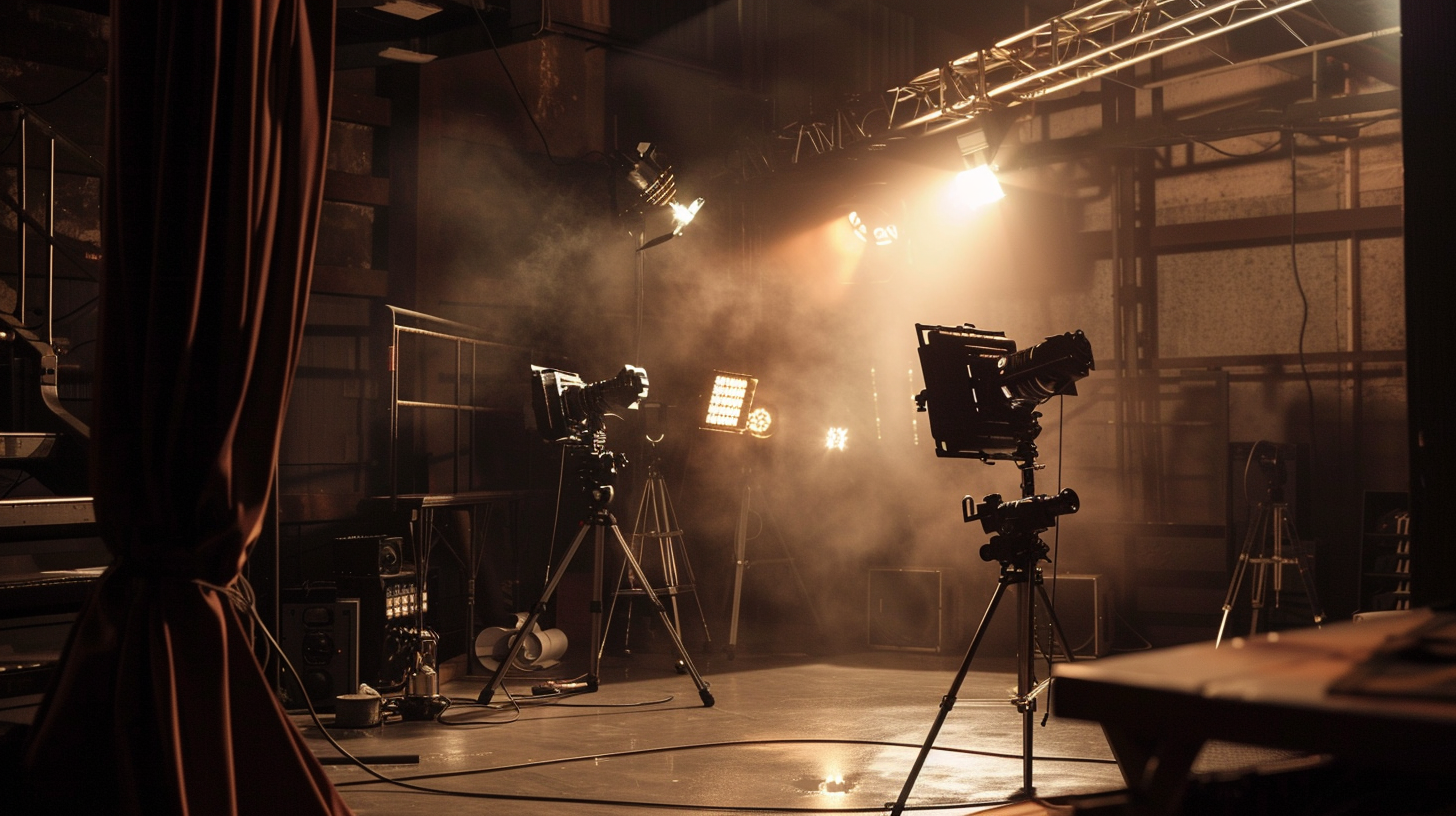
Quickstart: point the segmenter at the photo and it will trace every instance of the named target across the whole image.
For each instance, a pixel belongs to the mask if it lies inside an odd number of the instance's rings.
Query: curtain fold
[[[113,0],[103,239],[105,253],[92,442],[92,480],[98,526],[114,559],[74,625],[55,683],[37,712],[25,758],[33,810],[58,813],[211,814],[348,814],[348,810],[272,693],[226,590],[235,585],[264,520],[305,314],[322,193],[332,80],[334,13],[332,0],[168,0],[153,4]]]

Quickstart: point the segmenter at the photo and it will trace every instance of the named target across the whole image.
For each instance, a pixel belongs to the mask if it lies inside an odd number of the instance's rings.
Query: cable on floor
[[[695,811],[814,813],[877,813],[886,810],[884,805],[845,808],[705,805],[548,796],[444,790],[412,784],[417,780],[441,779],[537,768],[582,762],[702,749],[733,747],[806,744],[811,745],[859,745],[877,747],[922,748],[919,744],[875,740],[794,738],[742,740],[700,743],[585,755],[513,764],[491,768],[421,774],[381,780],[415,791],[470,798],[667,809]],[[907,806],[906,811],[927,811],[1009,804],[1012,800],[1002,800]],[[1020,761],[1021,755],[970,749],[932,746],[930,750]],[[1115,764],[1115,760],[1085,757],[1033,757],[1033,761],[1096,764]],[[334,782],[336,788],[374,784],[375,780]],[[382,777],[370,768],[371,776]]]

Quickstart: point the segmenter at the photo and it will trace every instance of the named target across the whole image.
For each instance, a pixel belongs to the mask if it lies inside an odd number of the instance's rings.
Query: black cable
[[[420,780],[453,778],[617,758],[641,756],[687,750],[750,746],[808,744],[859,745],[882,747],[920,748],[924,745],[876,740],[832,739],[756,739],[701,743],[585,755],[513,764],[491,768],[418,774],[390,780],[368,768],[371,774],[389,783],[415,791],[480,799],[616,806],[697,811],[816,813],[882,813],[885,805],[845,808],[744,806],[646,802],[572,797],[539,796],[520,794],[474,792],[430,788],[412,783]],[[1008,804],[1009,800],[909,806],[909,811],[927,811]],[[932,750],[1005,759],[1022,759],[1018,754],[932,746]],[[1084,757],[1032,757],[1036,761],[1094,764],[1115,764],[1116,760]],[[335,781],[335,788],[353,787],[374,784],[375,780]]]
[[[548,140],[531,111],[529,103],[525,100],[501,54],[489,26],[478,7],[472,2],[472,9],[483,28],[492,51],[506,76],[509,84],[533,128],[540,139],[547,158],[554,166],[566,166],[570,163],[558,161],[552,152]]]
[[[50,104],[60,99],[89,81],[102,72],[100,68],[94,70],[85,77],[69,86],[47,99],[34,102],[27,102],[15,100],[0,103],[0,112],[18,110],[22,108],[33,108]]]
[[[0,499],[8,498],[13,492],[19,486],[32,478],[32,474],[28,473],[21,473],[14,478],[12,482],[8,485],[0,495]]]
[[[503,688],[510,704],[509,708],[495,704],[481,704],[472,699],[459,699],[447,698],[453,707],[469,709],[484,709],[490,712],[512,711],[514,715],[510,720],[445,720],[443,711],[434,719],[441,725],[455,727],[486,726],[506,725],[519,721],[526,708],[603,708],[607,709],[636,708],[661,705],[671,702],[675,699],[672,694],[658,699],[621,703],[569,703],[564,700],[584,695],[587,691],[569,691],[518,698]]]
[[[1315,400],[1310,376],[1306,362],[1305,351],[1306,334],[1309,317],[1309,302],[1302,282],[1297,255],[1297,218],[1298,206],[1297,187],[1296,134],[1291,131],[1289,137],[1290,172],[1291,186],[1290,249],[1291,266],[1294,280],[1301,302],[1301,319],[1298,340],[1298,359],[1306,391],[1310,438],[1312,443],[1316,436],[1315,417]]]
[[[1224,150],[1205,140],[1185,135],[1189,140],[1221,155],[1232,158],[1250,158],[1266,154],[1279,148],[1281,141],[1277,139],[1269,144],[1251,152],[1245,153],[1238,153]]]
[[[0,147],[0,155],[2,155],[9,150],[16,140],[20,133],[21,129],[19,122],[17,123],[3,147]]]
[[[246,614],[258,631],[262,632],[271,648],[276,652],[282,665],[296,678],[303,677],[297,671],[271,632],[262,620],[257,611],[254,598],[249,590],[246,594],[236,586],[224,587],[214,585],[195,579],[193,583],[225,596],[237,610]],[[307,693],[302,696],[310,719],[331,746],[352,763],[380,781],[387,782],[393,781],[357,758],[340,744],[329,732],[322,722]]]

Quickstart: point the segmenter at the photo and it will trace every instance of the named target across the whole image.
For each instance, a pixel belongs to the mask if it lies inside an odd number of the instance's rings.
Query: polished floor
[[[374,772],[414,788],[377,780],[357,767],[330,766],[345,798],[360,816],[402,816],[415,813],[606,814],[679,811],[710,814],[811,811],[880,812],[898,797],[960,663],[960,658],[886,651],[827,657],[745,655],[694,657],[694,663],[710,685],[715,704],[705,708],[690,675],[675,673],[671,655],[652,654],[605,658],[598,692],[566,698],[531,696],[535,676],[506,684],[518,704],[498,694],[489,709],[474,704],[486,676],[456,676],[440,688],[455,703],[436,720],[390,721],[374,729],[324,729],[355,756],[418,755],[418,763],[373,765]],[[1014,660],[977,658],[913,787],[906,812],[971,813],[1017,801],[1023,786],[1022,718],[1008,700],[1015,687]],[[1037,715],[1032,783],[1039,798],[1121,790],[1123,782],[1099,728],[1093,724]],[[337,756],[319,728],[303,717],[298,720],[320,757]]]

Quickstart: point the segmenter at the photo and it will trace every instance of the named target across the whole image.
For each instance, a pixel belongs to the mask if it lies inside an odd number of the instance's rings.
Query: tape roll
[[[366,728],[379,726],[381,722],[381,697],[377,694],[347,694],[335,696],[335,713],[334,726],[344,728]]]

